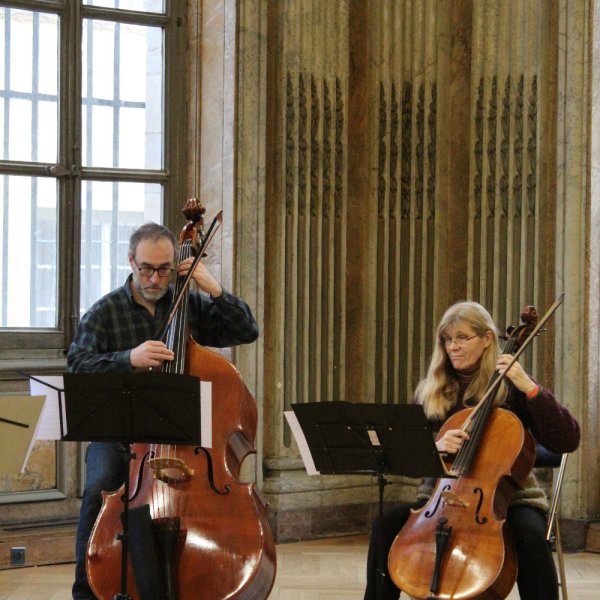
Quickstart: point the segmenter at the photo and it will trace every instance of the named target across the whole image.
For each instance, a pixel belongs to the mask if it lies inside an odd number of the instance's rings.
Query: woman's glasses
[[[442,336],[441,340],[446,347],[450,347],[453,343],[458,346],[461,347],[465,346],[470,340],[478,336],[478,334],[471,335],[473,336],[458,335],[454,338]]]

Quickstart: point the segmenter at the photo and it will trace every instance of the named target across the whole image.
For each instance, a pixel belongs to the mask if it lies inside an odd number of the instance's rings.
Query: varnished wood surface
[[[365,565],[368,540],[366,535],[277,545],[278,569],[270,600],[362,600],[365,580]],[[74,567],[73,563],[53,566],[35,567],[0,571],[0,600],[69,600]],[[597,600],[600,596],[600,553],[578,553],[565,555],[569,600]],[[507,600],[519,600],[518,592],[514,588]]]

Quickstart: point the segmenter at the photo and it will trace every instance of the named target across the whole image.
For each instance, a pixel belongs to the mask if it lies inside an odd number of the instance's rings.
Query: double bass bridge
[[[147,467],[152,470],[154,479],[169,483],[185,481],[195,474],[193,470],[181,459],[173,457],[161,457],[157,458],[152,458],[147,461]]]

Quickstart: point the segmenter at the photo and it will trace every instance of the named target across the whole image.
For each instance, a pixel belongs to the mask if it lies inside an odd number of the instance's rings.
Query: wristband
[[[533,399],[535,397],[539,394],[540,390],[540,386],[538,385],[536,385],[534,389],[533,389],[528,393],[526,394],[526,398],[529,400]]]

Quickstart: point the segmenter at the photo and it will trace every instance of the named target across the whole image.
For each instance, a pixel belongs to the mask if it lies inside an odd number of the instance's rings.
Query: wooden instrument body
[[[514,585],[517,567],[515,553],[506,524],[506,515],[509,501],[515,489],[522,486],[535,461],[535,448],[533,439],[514,414],[504,409],[496,408],[490,414],[480,445],[467,473],[455,478],[444,478],[437,481],[433,494],[425,506],[413,512],[393,543],[388,559],[389,572],[396,586],[414,598],[431,598],[430,587],[436,559],[436,529],[440,519],[445,519],[452,529],[440,569],[440,587],[434,598],[459,600],[476,599],[501,599],[506,597]],[[464,409],[446,420],[439,434],[440,439],[448,429],[460,429],[467,416],[474,409]]]
[[[132,448],[136,456],[130,467],[130,489],[135,495],[129,508],[149,504],[152,518],[177,515],[181,524],[173,565],[178,600],[251,599],[261,600],[267,597],[273,585],[276,569],[275,545],[266,516],[266,505],[254,484],[239,482],[241,464],[245,457],[256,452],[254,447],[257,419],[256,403],[236,368],[221,355],[200,346],[190,338],[187,348],[186,365],[193,365],[193,372],[189,373],[212,383],[212,448],[206,450],[193,446],[166,446],[166,452],[181,458],[194,474],[172,483],[154,478],[152,473],[144,464],[152,452],[150,444],[134,444]],[[117,536],[122,530],[121,517],[124,487],[112,493],[105,493],[103,505],[88,544],[87,563],[88,579],[96,596],[102,600],[110,600],[120,588],[121,568],[121,543]],[[130,563],[127,588],[132,600],[140,600]],[[214,489],[209,483],[211,470]],[[142,480],[137,480],[141,468]]]

